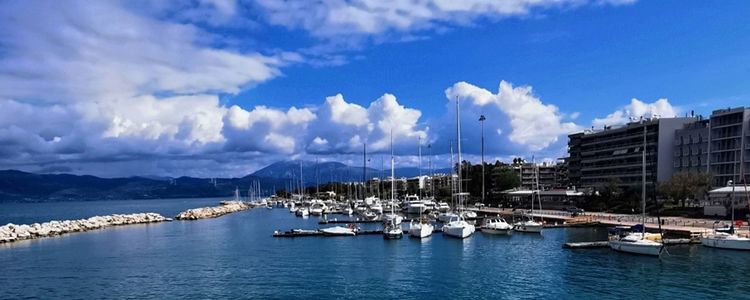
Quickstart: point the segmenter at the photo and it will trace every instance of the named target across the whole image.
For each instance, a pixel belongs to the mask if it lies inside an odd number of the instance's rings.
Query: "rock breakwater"
[[[29,225],[18,225],[10,223],[0,227],[0,243],[5,243],[53,236],[76,232],[81,232],[114,226],[134,224],[140,224],[167,221],[168,219],[156,213],[139,213],[135,214],[117,214],[102,216],[95,216],[87,219],[56,221],[52,221],[41,223],[36,223]]]
[[[191,209],[185,211],[178,214],[175,218],[179,220],[193,220],[218,217],[227,214],[244,210],[251,208],[251,206],[241,201],[222,201],[219,206],[211,207],[207,207]]]

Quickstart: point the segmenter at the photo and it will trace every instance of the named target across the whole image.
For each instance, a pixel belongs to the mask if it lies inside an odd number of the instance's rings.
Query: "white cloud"
[[[485,110],[488,117],[486,124],[489,128],[497,130],[506,125],[501,119],[507,117],[510,131],[507,136],[509,141],[525,147],[532,151],[539,151],[558,141],[559,137],[579,129],[575,123],[562,121],[563,117],[556,106],[544,103],[533,94],[531,86],[521,86],[515,87],[510,83],[501,80],[497,93],[493,93],[487,90],[465,82],[458,82],[445,91],[446,97],[451,100],[458,98],[463,102],[472,105],[466,110],[475,110],[474,114],[478,115],[477,111]],[[471,122],[474,128],[478,126],[477,122]]]
[[[526,16],[537,10],[552,8],[570,8],[590,3],[601,5],[619,5],[632,3],[636,0],[507,0],[503,1],[485,0],[465,0],[461,1],[445,0],[411,1],[391,1],[361,0],[353,1],[333,0],[288,2],[269,0],[257,0],[256,3],[269,23],[294,29],[301,28],[320,38],[331,39],[346,36],[379,36],[391,33],[401,33],[408,39],[417,37],[411,34],[431,30],[440,30],[445,27],[469,25],[480,19],[494,20],[514,16]]]
[[[222,133],[226,137],[227,141],[224,148],[227,150],[241,152],[252,151],[291,154],[299,151],[299,141],[305,137],[309,123],[318,117],[309,109],[299,109],[295,107],[289,108],[286,112],[281,110],[258,105],[253,110],[248,111],[235,105],[230,108],[224,118],[225,122]]]
[[[624,124],[628,122],[633,118],[648,117],[652,117],[657,116],[667,118],[676,116],[678,112],[676,108],[672,106],[666,98],[659,99],[652,103],[646,103],[634,98],[633,97],[630,104],[623,107],[608,115],[604,118],[596,118],[592,121],[592,125],[598,127]]]

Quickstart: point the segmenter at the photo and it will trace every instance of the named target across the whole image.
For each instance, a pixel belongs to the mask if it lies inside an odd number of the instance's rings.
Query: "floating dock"
[[[572,242],[563,244],[563,248],[570,249],[576,249],[599,248],[604,248],[608,247],[608,241],[595,241],[591,242]],[[690,239],[685,238],[681,239],[663,239],[662,241],[664,245],[669,245],[692,244],[700,244],[700,240],[696,239]]]

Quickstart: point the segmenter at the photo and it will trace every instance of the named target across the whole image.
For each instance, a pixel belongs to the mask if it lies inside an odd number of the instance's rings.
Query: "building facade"
[[[645,147],[646,160],[645,164],[647,185],[654,186],[655,183],[668,180],[674,172],[673,157],[676,130],[683,128],[685,124],[695,121],[694,117],[681,118],[645,119],[617,127],[607,126],[600,130],[591,130],[569,135],[568,181],[570,185],[580,188],[597,188],[613,182],[622,187],[631,187],[640,186],[643,181],[643,155]]]

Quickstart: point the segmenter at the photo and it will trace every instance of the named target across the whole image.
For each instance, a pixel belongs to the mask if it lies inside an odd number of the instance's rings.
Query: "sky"
[[[398,166],[419,166],[419,148],[438,167],[449,166],[451,149],[476,163],[480,160],[482,133],[485,137],[485,159],[509,161],[516,156],[543,161],[565,157],[568,133],[624,123],[634,116],[674,117],[692,113],[708,115],[715,109],[745,105],[750,98],[750,30],[749,1],[523,0],[486,1],[482,0],[358,1],[332,0],[308,1],[234,0],[151,1],[0,1],[0,169],[16,169],[34,172],[87,174],[108,177],[137,175],[219,177],[243,176],[275,161],[294,159],[338,161],[360,166],[363,144],[376,159],[390,156],[391,139]],[[461,143],[456,143],[456,105],[460,105]]]

